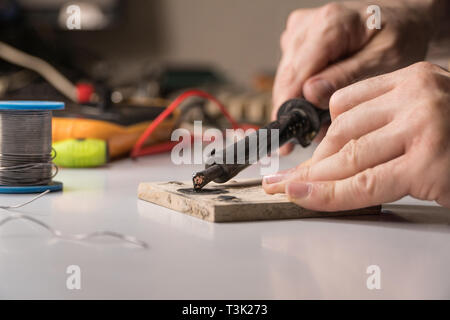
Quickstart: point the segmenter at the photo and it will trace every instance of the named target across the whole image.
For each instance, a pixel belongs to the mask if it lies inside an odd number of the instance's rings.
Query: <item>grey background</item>
[[[123,22],[119,27],[104,31],[86,32],[77,32],[67,31],[67,37],[77,44],[106,57],[125,78],[132,78],[144,63],[206,64],[214,66],[225,73],[229,78],[245,85],[249,83],[249,78],[258,71],[275,70],[280,56],[279,39],[289,13],[296,8],[320,6],[328,1],[284,0],[280,1],[268,0],[248,1],[238,0],[153,0],[149,1],[135,0],[126,2]]]
[[[255,0],[251,1],[237,0],[149,0],[126,1],[123,10],[123,20],[119,27],[104,31],[84,32],[67,31],[67,37],[77,45],[86,48],[106,58],[123,77],[132,79],[141,69],[143,64],[173,63],[178,64],[209,64],[224,72],[231,79],[243,85],[249,84],[251,76],[257,72],[275,70],[280,57],[279,38],[285,27],[286,20],[290,12],[298,8],[315,7],[325,4],[331,1],[293,0]],[[448,66],[448,52],[449,44],[432,51],[431,60],[444,66]]]

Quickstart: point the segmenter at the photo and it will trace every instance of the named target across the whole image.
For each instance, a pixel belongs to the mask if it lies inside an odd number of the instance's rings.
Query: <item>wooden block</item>
[[[223,222],[280,219],[356,215],[379,214],[382,206],[371,207],[357,210],[334,212],[317,212],[302,208],[290,202],[284,194],[267,195],[260,184],[261,180],[255,180],[233,181],[226,184],[209,183],[202,192],[193,191],[192,182],[160,182],[140,183],[138,190],[138,198],[211,222]]]

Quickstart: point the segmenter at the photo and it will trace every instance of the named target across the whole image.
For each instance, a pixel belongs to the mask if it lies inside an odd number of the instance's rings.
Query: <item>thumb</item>
[[[303,87],[303,93],[305,98],[309,101],[321,108],[327,109],[331,95],[337,90],[347,86],[362,78],[365,78],[371,76],[372,70],[370,61],[371,59],[366,52],[362,51],[353,56],[339,62],[330,65],[322,71],[306,81]]]
[[[285,187],[285,191],[288,196],[289,200],[304,208],[320,211],[334,211],[351,210],[395,201],[408,194],[408,190],[410,186],[409,180],[407,177],[409,173],[405,155],[375,167],[364,170],[351,177],[340,180],[328,181],[307,181],[294,178],[286,182]]]

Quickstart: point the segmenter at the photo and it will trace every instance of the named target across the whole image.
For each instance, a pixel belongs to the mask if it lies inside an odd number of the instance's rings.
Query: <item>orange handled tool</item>
[[[118,125],[107,121],[79,118],[68,118],[54,117],[52,120],[52,141],[56,142],[69,139],[85,139],[89,138],[105,140],[108,144],[110,160],[125,155],[130,152],[138,139],[152,121],[143,122],[134,125],[126,126]],[[177,117],[176,116],[165,119],[145,142],[146,145],[153,145],[161,142],[170,140],[171,133],[176,123]]]

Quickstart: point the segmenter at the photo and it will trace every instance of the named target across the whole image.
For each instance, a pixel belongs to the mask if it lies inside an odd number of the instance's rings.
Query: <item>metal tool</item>
[[[228,181],[250,165],[256,162],[260,159],[272,153],[272,136],[277,128],[279,147],[292,139],[306,148],[318,133],[322,124],[330,121],[330,115],[328,110],[323,110],[319,109],[305,99],[298,98],[286,101],[280,108],[277,115],[277,120],[270,123],[264,127],[233,144],[218,152],[214,150],[208,160],[204,170],[194,174],[193,179],[194,189],[199,191],[207,184],[212,181],[219,183],[223,183]],[[227,161],[227,154],[233,156],[233,161]],[[245,149],[245,154],[237,153]],[[259,139],[262,137],[268,137],[265,139]],[[262,134],[264,130],[267,134]]]

